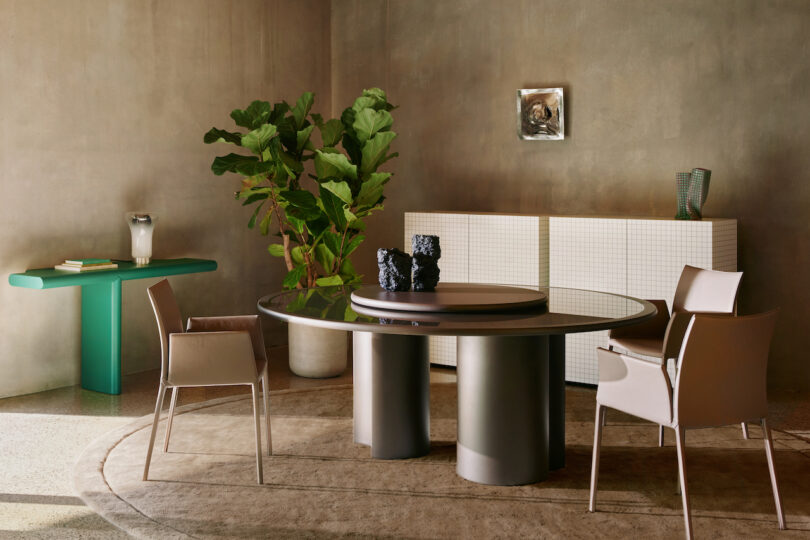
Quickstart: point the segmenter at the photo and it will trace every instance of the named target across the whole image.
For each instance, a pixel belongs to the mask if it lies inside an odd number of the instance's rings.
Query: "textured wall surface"
[[[210,127],[233,128],[228,112],[255,99],[293,99],[307,89],[317,93],[316,109],[330,113],[330,13],[327,1],[209,0],[103,0],[0,0],[0,247],[0,397],[78,383],[80,360],[80,296],[78,287],[38,291],[9,287],[7,274],[55,264],[68,257],[97,256],[129,258],[130,239],[123,212],[142,209],[158,212],[153,257],[160,258],[192,256],[218,259],[218,272],[175,277],[171,279],[185,315],[255,313],[256,298],[278,288],[284,270],[265,251],[266,240],[245,227],[250,213],[231,198],[239,179],[216,177],[208,169],[214,156],[231,151],[225,146],[204,146],[202,136]],[[154,279],[124,282],[123,335],[123,371],[131,372],[158,367],[160,346],[145,289]]]
[[[122,213],[138,208],[161,213],[155,236],[155,257],[208,256],[221,262],[217,273],[173,278],[185,314],[253,312],[257,296],[277,288],[284,269],[265,254],[265,239],[245,228],[248,213],[229,198],[238,180],[215,177],[208,171],[212,157],[226,150],[202,145],[202,135],[210,126],[229,127],[228,111],[256,99],[293,99],[304,90],[316,91],[319,111],[339,113],[363,88],[380,85],[401,108],[394,112],[399,158],[388,163],[397,174],[387,188],[386,210],[369,220],[368,239],[355,256],[358,268],[373,278],[375,248],[401,245],[404,211],[440,210],[671,216],[676,212],[674,172],[701,166],[714,170],[705,215],[739,218],[739,267],[745,271],[741,308],[743,313],[782,307],[772,359],[771,382],[786,386],[810,385],[810,367],[802,340],[810,321],[810,290],[804,285],[810,260],[810,123],[810,4],[806,0],[624,1],[350,0],[335,1],[227,0],[0,0],[0,371],[0,397],[77,383],[79,363],[79,291],[75,288],[35,291],[8,287],[5,275],[77,256],[128,257],[130,240]],[[565,87],[566,140],[521,142],[516,135],[515,90],[544,86]],[[158,341],[144,290],[151,280],[124,283],[124,372],[157,367]]]
[[[780,306],[782,310],[771,358],[770,383],[782,386],[809,386],[810,372],[804,337],[810,324],[810,289],[806,286],[810,257],[810,122],[810,4],[805,0],[660,1],[634,0],[522,1],[344,0],[332,4],[332,100],[336,111],[363,87],[381,86],[401,108],[394,112],[399,158],[391,162],[396,175],[387,188],[386,210],[370,221],[368,239],[357,256],[359,269],[373,274],[373,249],[380,246],[401,246],[403,211],[438,210],[669,216],[676,214],[674,173],[703,166],[714,171],[705,216],[739,218],[739,268],[745,271],[741,301],[742,314]],[[521,141],[516,134],[516,88],[565,87],[566,140],[562,141]]]

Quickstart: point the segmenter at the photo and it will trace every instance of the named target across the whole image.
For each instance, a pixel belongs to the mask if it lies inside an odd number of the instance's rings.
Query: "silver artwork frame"
[[[564,96],[563,88],[539,88],[535,89],[517,89],[517,128],[519,138],[525,140],[563,140],[565,136],[564,107]]]

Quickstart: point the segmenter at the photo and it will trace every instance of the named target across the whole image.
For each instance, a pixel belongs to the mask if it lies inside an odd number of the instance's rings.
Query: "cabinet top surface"
[[[702,223],[725,222],[737,222],[736,218],[704,218],[700,220],[677,220],[673,218],[656,216],[605,215],[596,214],[588,215],[568,215],[546,214],[513,213],[499,212],[480,212],[448,211],[434,210],[432,211],[409,211],[404,213],[407,215],[427,214],[442,215],[440,214],[451,215],[498,216],[523,217],[540,217],[574,219],[606,219],[629,220],[652,221],[668,221],[680,223]]]
[[[594,291],[553,287],[527,288],[545,294],[548,300],[546,304],[516,311],[492,313],[442,313],[386,310],[357,305],[351,301],[352,292],[366,286],[336,286],[280,292],[262,297],[258,302],[259,311],[269,315],[290,322],[340,330],[415,335],[538,335],[596,331],[633,324],[651,318],[657,309],[647,301],[614,294]],[[446,283],[445,287],[469,285]]]
[[[23,273],[17,273],[9,275],[9,283],[13,286],[28,288],[41,289],[70,286],[76,286],[113,281],[117,279],[123,280],[140,279],[152,277],[212,271],[216,270],[218,264],[214,260],[187,258],[177,259],[155,259],[145,265],[136,265],[133,261],[119,260],[112,261],[118,264],[118,268],[103,270],[92,270],[81,272],[74,272],[59,270],[52,268],[31,269]]]

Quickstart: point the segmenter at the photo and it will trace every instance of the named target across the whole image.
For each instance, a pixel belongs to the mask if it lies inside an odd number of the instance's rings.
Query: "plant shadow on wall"
[[[247,133],[231,132],[213,127],[204,137],[204,143],[229,143],[249,150],[253,155],[232,153],[214,158],[211,168],[214,174],[235,173],[243,176],[241,189],[234,195],[243,205],[256,205],[248,224],[249,228],[258,228],[262,235],[267,235],[273,226],[280,241],[268,245],[269,254],[284,258],[288,272],[282,283],[286,289],[357,283],[361,280],[349,258],[364,239],[365,218],[383,207],[383,190],[393,173],[378,171],[379,167],[399,154],[388,152],[396,133],[391,130],[393,118],[389,112],[396,108],[388,102],[385,92],[376,87],[365,91],[337,118],[326,120],[319,114],[310,112],[314,102],[314,94],[306,91],[292,107],[284,101],[271,105],[265,101],[254,101],[245,110],[235,109],[230,116],[238,126],[247,129]],[[313,160],[315,174],[306,174],[313,182],[311,191],[301,183],[307,160]],[[317,149],[311,137],[315,128],[319,130],[323,146]]]

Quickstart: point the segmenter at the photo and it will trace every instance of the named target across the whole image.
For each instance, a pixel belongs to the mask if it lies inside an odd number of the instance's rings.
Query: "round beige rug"
[[[264,457],[264,485],[256,485],[252,414],[249,396],[235,396],[178,408],[168,454],[161,451],[165,420],[160,427],[148,483],[141,480],[151,414],[92,443],[77,464],[75,474],[76,491],[91,508],[128,533],[141,538],[323,538],[336,536],[418,538],[564,537],[569,538],[683,537],[681,499],[676,493],[676,458],[670,432],[666,448],[657,448],[657,427],[610,411],[604,438],[597,514],[587,513],[594,405],[592,389],[567,388],[567,466],[542,483],[515,487],[483,486],[464,480],[455,474],[456,385],[431,385],[431,453],[419,459],[388,461],[370,460],[368,447],[352,443],[352,390],[350,385],[271,393],[274,455]],[[691,431],[687,435],[687,460],[695,533],[699,537],[805,537],[810,529],[810,459],[784,442],[777,442],[776,462],[790,532],[778,532],[762,441],[754,427],[756,440],[743,441],[738,427]]]

